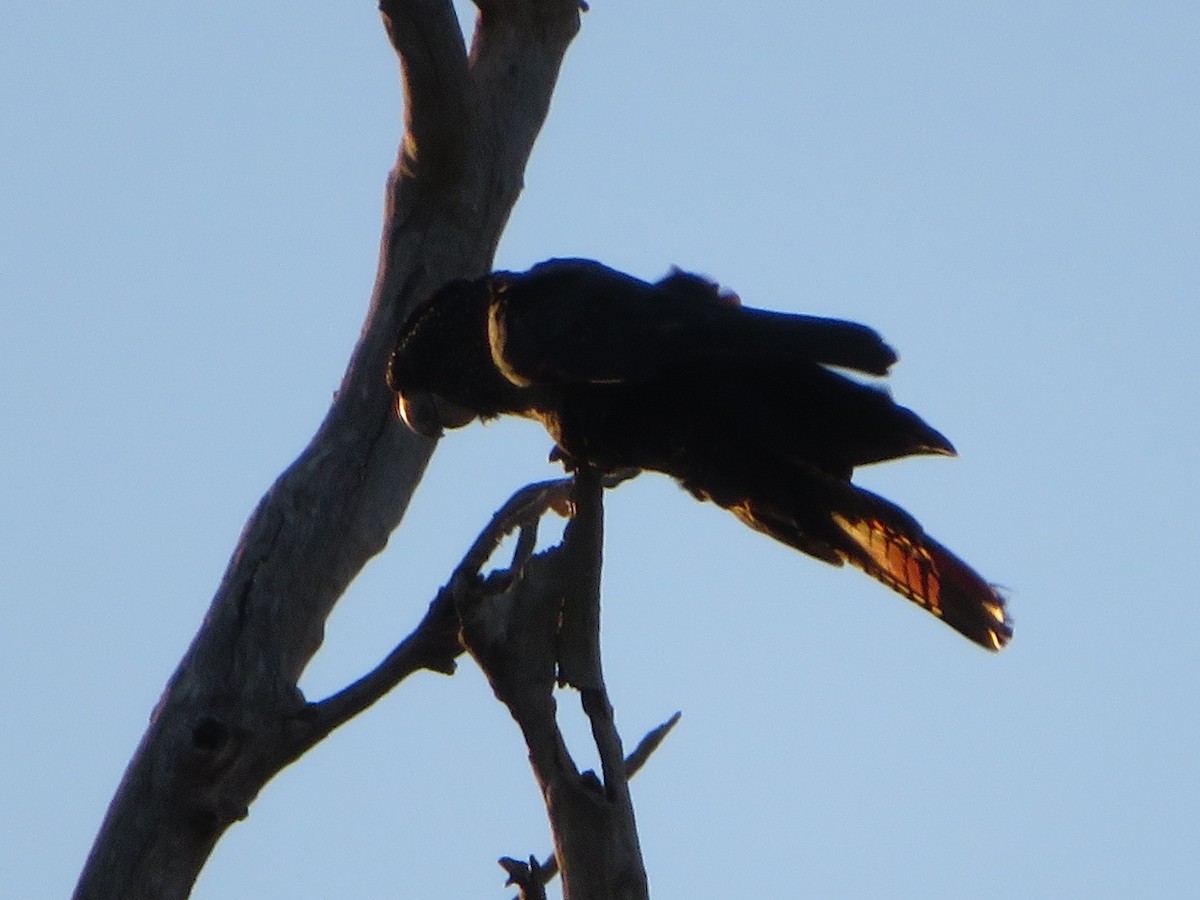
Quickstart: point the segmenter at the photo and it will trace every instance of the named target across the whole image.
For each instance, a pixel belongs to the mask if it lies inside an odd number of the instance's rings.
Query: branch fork
[[[382,0],[383,25],[400,61],[405,97],[405,134],[387,186],[379,266],[366,321],[330,410],[307,448],[270,488],[250,517],[201,627],[167,685],[106,815],[73,896],[80,900],[185,898],[226,827],[242,817],[267,781],[339,725],[366,708],[416,669],[451,672],[478,622],[525,607],[528,593],[552,572],[592,564],[598,580],[599,557],[551,551],[546,561],[533,552],[537,519],[550,505],[567,503],[568,482],[537,484],[518,493],[476,543],[415,631],[365,677],[325,700],[307,703],[297,681],[322,642],[325,621],[348,584],[397,528],[436,444],[397,423],[383,375],[395,334],[415,304],[451,279],[478,276],[491,269],[496,246],[520,190],[528,156],[547,113],[562,58],[580,25],[578,0],[476,0],[480,14],[468,49],[450,0]],[[545,726],[553,725],[553,683],[561,676],[591,692],[600,688],[585,639],[582,652],[566,651],[518,693],[539,697]],[[489,583],[477,578],[510,523],[521,532],[512,568]],[[582,781],[564,767],[538,772],[545,785]],[[586,605],[581,617],[566,609],[567,630],[591,631]],[[605,804],[613,803],[614,764],[605,763]],[[631,883],[642,884],[642,895],[621,890],[608,896],[642,896],[645,888],[639,861]],[[602,721],[606,703],[585,703]],[[572,898],[599,896],[573,887]]]

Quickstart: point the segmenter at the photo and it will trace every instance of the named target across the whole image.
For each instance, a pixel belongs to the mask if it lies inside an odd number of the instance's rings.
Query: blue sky
[[[892,390],[956,442],[961,458],[905,461],[862,473],[862,482],[908,507],[932,533],[1009,591],[1017,636],[1003,655],[987,655],[858,573],[827,568],[776,545],[651,475],[610,496],[604,623],[606,666],[619,723],[630,742],[680,708],[683,721],[633,786],[654,896],[1179,897],[1193,887],[1200,804],[1195,617],[1200,389],[1195,376],[1200,222],[1200,11],[1193,3],[1042,2],[774,4],[732,14],[726,5],[596,0],[572,49],[497,265],[518,269],[551,255],[590,255],[649,279],[675,264],[709,273],[754,305],[856,318],[876,326],[901,353]],[[0,803],[11,825],[0,838],[4,893],[32,898],[65,896],[160,690],[199,624],[249,511],[318,425],[357,336],[374,276],[383,185],[400,133],[396,65],[371,4],[324,9],[217,2],[196,9],[132,0],[122,4],[37,3],[0,27],[0,415],[5,424],[0,482],[0,680],[6,689]],[[549,849],[540,802],[515,728],[469,664],[454,679],[421,674],[279,776],[221,843],[195,889],[196,898],[505,896],[495,858]],[[342,600],[302,687],[317,698],[359,676],[406,634],[489,514],[520,484],[551,475],[546,437],[526,422],[457,431],[443,442],[403,526]]]

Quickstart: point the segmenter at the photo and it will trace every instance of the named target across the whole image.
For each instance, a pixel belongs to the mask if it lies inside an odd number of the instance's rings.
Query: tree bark
[[[397,328],[417,301],[452,278],[477,276],[489,270],[498,240],[523,183],[524,166],[546,114],[562,57],[580,24],[576,0],[478,0],[479,17],[469,54],[449,0],[383,0],[383,24],[401,62],[407,119],[398,161],[388,181],[379,268],[367,318],[335,400],[310,445],[274,484],[253,512],[199,631],[169,682],[108,810],[74,895],[92,900],[186,897],[219,838],[246,810],[268,780],[322,737],[372,691],[344,692],[340,709],[307,702],[296,685],[322,640],[325,620],[346,587],[370,557],[381,551],[400,520],[434,449],[434,442],[417,436],[396,421],[383,373]],[[446,668],[446,649],[434,645],[417,647],[411,664]]]

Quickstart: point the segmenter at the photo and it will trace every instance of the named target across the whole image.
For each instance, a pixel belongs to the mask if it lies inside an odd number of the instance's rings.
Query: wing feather
[[[763,365],[827,364],[883,375],[897,357],[875,331],[858,323],[742,307],[735,299],[700,277],[677,272],[654,285],[589,260],[551,260],[523,273],[498,273],[492,277],[492,302],[489,309],[488,334],[495,366],[515,384],[555,383],[566,384],[644,381],[668,368],[685,363],[753,361]]]

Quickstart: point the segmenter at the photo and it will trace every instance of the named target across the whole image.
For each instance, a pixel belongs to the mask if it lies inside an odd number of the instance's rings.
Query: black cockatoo
[[[555,455],[569,466],[590,465],[605,473],[630,467],[668,473],[697,498],[715,502],[758,531],[830,564],[850,563],[923,607],[986,649],[998,650],[1012,637],[1003,597],[969,566],[929,536],[905,510],[850,482],[856,466],[917,454],[954,454],[950,441],[881,390],[852,379],[829,367],[883,376],[897,357],[876,332],[857,323],[748,308],[703,277],[678,271],[652,284],[586,259],[553,259],[522,273],[503,272],[447,284],[419,306],[401,329],[388,372],[400,415],[413,430],[430,437],[480,418],[511,414],[539,420],[556,443]]]

